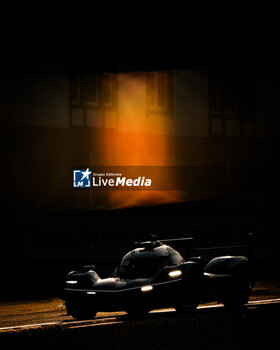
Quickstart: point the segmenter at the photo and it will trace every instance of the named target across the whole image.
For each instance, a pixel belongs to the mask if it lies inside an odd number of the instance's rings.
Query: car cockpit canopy
[[[138,244],[138,248],[136,248],[131,251],[124,256],[116,272],[116,275],[121,278],[125,279],[146,278],[155,274],[159,271],[166,266],[176,266],[184,263],[183,257],[175,250],[169,246],[162,243],[163,242],[157,241],[152,242],[148,241],[146,242],[142,242]]]

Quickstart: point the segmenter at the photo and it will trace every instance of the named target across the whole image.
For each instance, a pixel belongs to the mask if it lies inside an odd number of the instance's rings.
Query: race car
[[[248,302],[251,290],[254,285],[251,268],[250,259],[245,256],[236,256],[228,255],[215,257],[205,264],[200,257],[192,256],[185,260],[179,252],[174,249],[164,241],[152,240],[139,243],[136,247],[125,255],[116,269],[112,277],[103,279],[96,273],[94,266],[85,266],[83,272],[73,271],[69,272],[66,278],[63,297],[68,314],[78,319],[92,318],[100,311],[125,311],[130,314],[143,314],[155,309],[170,307],[175,309],[179,312],[185,312],[195,309],[199,303],[211,301],[218,301],[229,307],[238,307]]]

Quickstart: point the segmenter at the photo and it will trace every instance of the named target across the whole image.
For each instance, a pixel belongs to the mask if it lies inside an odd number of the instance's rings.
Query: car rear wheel
[[[235,292],[231,295],[222,296],[221,301],[224,305],[224,306],[232,308],[235,307],[240,307],[248,302],[251,292],[251,288],[248,270],[247,266],[242,266],[238,278],[239,278],[238,285]]]

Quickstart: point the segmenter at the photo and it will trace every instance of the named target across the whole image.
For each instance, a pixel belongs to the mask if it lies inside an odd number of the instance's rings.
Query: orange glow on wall
[[[172,165],[171,152],[172,147],[170,139],[167,135],[172,127],[172,116],[161,113],[156,111],[150,112],[148,104],[149,99],[147,85],[147,77],[145,73],[134,73],[118,74],[117,79],[117,127],[114,129],[105,128],[103,144],[104,150],[104,165],[109,166],[163,166]],[[151,205],[181,201],[181,194],[177,191],[114,191],[103,192],[106,197],[106,205],[110,208],[115,208],[146,205]],[[158,173],[158,177],[162,176]]]

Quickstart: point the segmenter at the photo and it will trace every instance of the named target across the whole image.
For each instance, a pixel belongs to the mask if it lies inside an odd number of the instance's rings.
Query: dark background
[[[89,56],[102,53],[109,63],[117,61],[117,71],[123,72],[146,69],[147,60],[153,60],[153,69],[170,69],[209,68],[213,66],[241,67],[263,74],[266,82],[272,82],[273,87],[270,91],[267,114],[275,116],[267,121],[270,126],[266,142],[255,148],[254,157],[267,159],[269,164],[258,168],[258,180],[266,191],[261,191],[257,207],[253,201],[233,202],[229,211],[228,192],[219,198],[178,204],[118,210],[113,212],[65,209],[58,213],[52,208],[36,208],[36,201],[28,209],[20,190],[9,190],[9,178],[28,177],[36,167],[36,162],[31,167],[20,161],[20,154],[15,156],[16,143],[28,141],[30,136],[26,130],[20,129],[10,138],[7,122],[11,113],[17,112],[18,99],[7,94],[6,86],[1,83],[1,100],[14,105],[14,111],[1,109],[1,154],[3,159],[1,169],[1,184],[4,194],[1,202],[2,220],[2,264],[1,269],[6,281],[2,294],[6,297],[25,296],[48,293],[56,294],[63,274],[74,265],[90,262],[88,256],[83,258],[82,251],[64,260],[51,258],[55,244],[55,254],[66,245],[77,224],[77,229],[71,244],[72,250],[89,242],[89,248],[93,241],[103,236],[110,237],[108,245],[102,244],[107,261],[105,265],[100,256],[98,267],[106,272],[110,270],[119,256],[127,249],[134,238],[143,237],[154,229],[162,236],[168,236],[170,231],[178,236],[197,234],[201,244],[215,245],[244,238],[247,231],[258,231],[258,260],[260,275],[271,277],[260,267],[273,265],[278,273],[279,262],[273,249],[279,242],[279,176],[278,168],[279,132],[279,91],[280,55],[278,49],[279,28],[278,11],[271,1],[263,3],[234,1],[228,2],[211,1],[206,4],[202,2],[154,1],[104,1],[100,3],[68,5],[62,8],[41,3],[29,7],[25,4],[1,8],[0,35],[0,53],[1,77],[6,82],[12,77],[29,74],[31,81],[36,74],[67,73],[70,64],[79,56]],[[34,292],[34,276],[40,276],[40,291]],[[54,276],[55,284],[46,286],[43,276]],[[34,251],[43,245],[44,257],[41,261]],[[11,174],[10,165],[15,169],[17,162],[21,163],[16,174]],[[14,91],[16,96],[22,95],[17,86]],[[236,140],[242,154],[243,143]],[[158,57],[163,58],[159,67],[156,62]],[[15,285],[20,285],[20,289],[14,290]],[[27,256],[31,250],[34,257]],[[116,245],[115,251],[111,248]]]

